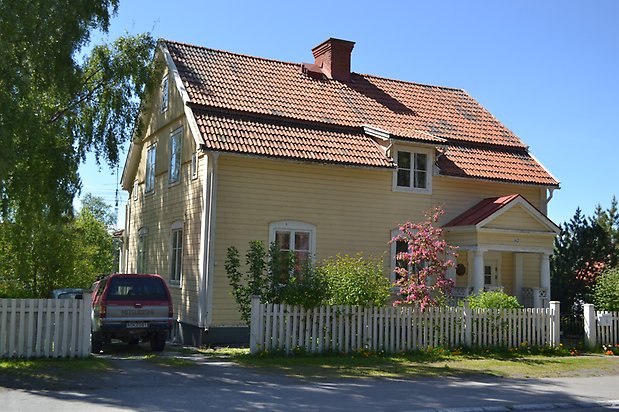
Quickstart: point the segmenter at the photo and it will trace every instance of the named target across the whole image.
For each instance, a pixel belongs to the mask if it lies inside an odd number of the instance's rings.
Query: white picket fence
[[[436,347],[514,347],[524,344],[532,346],[558,346],[560,336],[559,325],[559,302],[550,302],[550,308],[533,308],[508,310],[496,309],[472,309],[461,307],[429,308],[423,311],[410,307],[379,307],[323,306],[310,309],[282,304],[263,304],[256,297],[252,301],[252,312],[250,332],[250,353],[266,351],[284,351],[288,353],[298,348],[314,353],[334,352],[343,353],[362,350],[379,351],[394,353]]]
[[[603,345],[615,345],[619,344],[619,312],[596,311],[594,304],[584,304],[584,314],[585,344],[591,349],[597,349]]]
[[[0,299],[0,358],[63,357],[85,357],[90,355],[91,303],[91,295],[85,293],[82,300],[68,299]]]

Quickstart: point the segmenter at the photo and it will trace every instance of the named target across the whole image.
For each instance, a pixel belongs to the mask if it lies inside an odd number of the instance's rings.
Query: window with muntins
[[[165,76],[162,81],[161,90],[161,113],[165,112],[168,108],[169,102],[169,83],[168,76]]]
[[[398,150],[396,159],[398,167],[396,172],[395,183],[396,188],[413,191],[419,191],[424,192],[430,189],[429,179],[431,175],[429,168],[429,154],[425,152],[409,151]]]
[[[149,193],[154,191],[155,171],[156,153],[156,147],[157,146],[153,145],[148,148],[147,153],[146,175],[145,182],[145,192]]]
[[[181,280],[182,270],[182,261],[183,239],[183,231],[182,227],[173,227],[171,234],[171,250],[170,273],[170,283],[173,284],[179,285]]]
[[[180,180],[181,158],[182,129],[183,128],[179,128],[172,133],[170,139],[170,153],[169,176],[169,182],[170,184],[178,182]]]
[[[137,273],[143,274],[147,272],[147,240],[148,230],[145,228],[141,228],[138,233],[137,252]]]
[[[315,226],[301,222],[285,221],[272,223],[270,226],[270,243],[275,242],[278,244],[282,252],[293,252],[295,259],[295,265],[294,272],[298,274],[305,263],[309,263],[311,258],[315,253]]]

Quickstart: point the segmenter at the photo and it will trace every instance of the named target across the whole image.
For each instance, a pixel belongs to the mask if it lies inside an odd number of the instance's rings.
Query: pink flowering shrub
[[[399,251],[396,255],[398,266],[395,270],[397,279],[395,284],[399,289],[400,298],[393,303],[394,306],[415,304],[420,306],[422,310],[429,306],[439,306],[447,297],[451,296],[455,281],[446,277],[447,270],[455,265],[454,259],[457,248],[447,244],[442,235],[444,231],[435,224],[444,212],[438,207],[426,213],[426,220],[417,223],[407,222],[399,226],[400,233],[389,242],[406,246],[406,251]],[[403,246],[396,249],[402,250]],[[435,279],[432,283],[429,279]]]

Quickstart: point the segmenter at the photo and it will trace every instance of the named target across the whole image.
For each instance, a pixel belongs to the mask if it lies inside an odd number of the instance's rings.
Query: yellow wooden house
[[[546,305],[550,290],[549,259],[558,227],[547,218],[547,205],[559,183],[532,155],[525,144],[462,89],[419,84],[351,72],[352,42],[331,38],[312,49],[314,63],[277,61],[164,40],[159,43],[157,57],[166,65],[159,91],[143,114],[148,126],[144,134],[133,138],[123,172],[122,185],[130,194],[126,209],[121,272],[158,273],[167,279],[173,293],[179,336],[185,343],[236,342],[247,336],[224,269],[227,247],[235,246],[244,252],[250,240],[275,241],[300,256],[315,256],[316,261],[340,254],[363,253],[385,258],[385,273],[391,273],[395,265],[395,246],[388,243],[403,221],[424,219],[424,212],[439,205],[446,211],[441,221],[448,243],[459,246],[458,265],[449,275],[455,279],[458,298],[486,289],[501,288],[528,306]]]

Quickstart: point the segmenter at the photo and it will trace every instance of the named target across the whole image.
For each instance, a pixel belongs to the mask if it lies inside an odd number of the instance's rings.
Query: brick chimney
[[[334,38],[330,38],[312,49],[315,60],[315,64],[322,69],[322,71],[328,78],[346,82],[350,81],[351,53],[355,43],[353,42]]]

